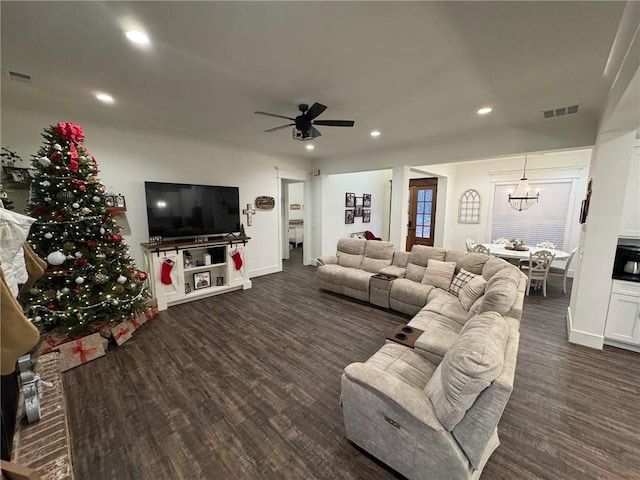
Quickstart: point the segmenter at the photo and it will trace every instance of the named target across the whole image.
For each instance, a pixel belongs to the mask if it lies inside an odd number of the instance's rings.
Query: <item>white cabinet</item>
[[[621,214],[620,227],[619,232],[620,236],[630,238],[640,238],[640,183],[638,180],[640,177],[640,147],[636,146],[633,152],[633,156],[631,160],[623,207]]]
[[[621,346],[616,342],[621,342],[640,347],[640,283],[628,282],[624,281],[614,280],[609,304],[606,324],[605,329],[605,338],[615,342],[605,341],[605,343]]]
[[[251,281],[247,278],[245,251],[247,238],[234,239],[225,241],[194,243],[176,243],[156,245],[142,244],[150,289],[157,300],[159,310],[164,310],[170,306],[239,289],[251,288]],[[240,260],[234,261],[234,257]]]

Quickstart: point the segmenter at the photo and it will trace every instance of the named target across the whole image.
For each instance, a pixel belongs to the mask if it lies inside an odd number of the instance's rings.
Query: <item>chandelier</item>
[[[508,201],[513,209],[519,211],[526,210],[539,201],[539,192],[532,194],[530,189],[528,180],[526,177],[527,156],[525,154],[525,161],[523,175],[514,193],[508,193]]]

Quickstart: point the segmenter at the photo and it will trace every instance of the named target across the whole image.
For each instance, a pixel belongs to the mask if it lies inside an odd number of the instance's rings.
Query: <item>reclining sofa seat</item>
[[[352,238],[343,238],[338,241],[337,248],[337,253],[335,257],[323,257],[319,260],[324,263],[317,273],[321,288],[337,293],[349,296],[364,301],[369,301],[369,285],[370,277],[392,263],[395,248],[392,242],[376,241],[368,241],[364,239]]]

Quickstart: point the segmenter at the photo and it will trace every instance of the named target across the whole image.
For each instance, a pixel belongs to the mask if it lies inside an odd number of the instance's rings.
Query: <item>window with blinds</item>
[[[496,185],[494,195],[491,230],[491,241],[501,237],[510,238],[522,238],[526,245],[535,246],[538,242],[549,241],[555,244],[558,249],[563,249],[571,189],[571,181],[562,181],[560,182],[530,182],[530,186],[533,191],[540,189],[539,202],[528,209],[520,212],[512,209],[508,201],[508,193],[515,190],[517,183]]]

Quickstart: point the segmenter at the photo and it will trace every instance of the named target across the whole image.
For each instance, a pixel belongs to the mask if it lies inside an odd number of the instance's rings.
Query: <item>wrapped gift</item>
[[[158,304],[157,299],[153,298],[154,299],[149,299],[146,303],[147,316],[147,320],[148,320],[159,314]]]
[[[101,336],[101,341],[103,345],[105,352],[107,351],[109,342],[109,338],[105,338],[104,336]]]
[[[60,350],[60,365],[61,371],[65,371],[105,355],[105,352],[100,333],[94,333],[94,334],[84,337],[60,345],[56,348]]]
[[[134,331],[140,328],[142,325],[146,320],[142,320],[139,315],[132,315],[128,320],[133,330]],[[141,316],[144,317],[144,315]]]
[[[116,345],[120,346],[132,337],[134,329],[131,325],[129,321],[125,321],[118,324],[114,327],[111,330],[112,337]]]

